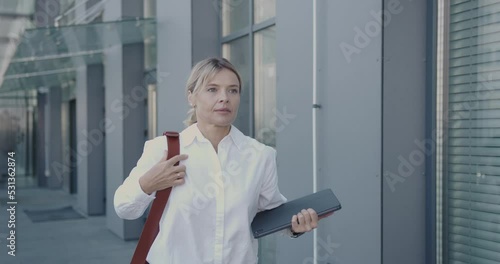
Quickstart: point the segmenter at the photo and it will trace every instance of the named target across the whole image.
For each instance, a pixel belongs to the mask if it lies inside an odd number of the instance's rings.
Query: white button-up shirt
[[[186,167],[185,183],[173,188],[169,199],[160,221],[160,230],[148,254],[147,261],[152,264],[188,264],[209,263],[213,264],[232,263],[257,263],[258,244],[252,235],[250,225],[257,212],[274,208],[286,202],[286,198],[280,193],[277,182],[276,151],[243,134],[236,127],[232,126],[229,134],[220,141],[217,154],[212,145],[202,134],[195,123],[180,133],[180,153],[189,155],[187,160],[181,161]],[[114,204],[117,215],[125,219],[135,219],[141,216],[155,196],[155,193],[148,195],[143,192],[139,184],[139,178],[143,175],[163,157],[163,151],[168,147],[164,135],[145,142],[143,153],[136,166],[115,193]]]

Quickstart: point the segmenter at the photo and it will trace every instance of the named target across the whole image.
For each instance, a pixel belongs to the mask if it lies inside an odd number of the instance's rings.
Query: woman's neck
[[[206,138],[210,141],[214,148],[216,152],[218,151],[217,147],[219,143],[225,136],[229,134],[231,127],[232,126],[221,127],[223,126],[206,125],[198,123],[197,124],[198,128],[205,138]]]

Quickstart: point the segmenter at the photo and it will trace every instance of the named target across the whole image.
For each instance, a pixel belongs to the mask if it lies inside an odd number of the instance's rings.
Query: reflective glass
[[[276,33],[275,26],[256,32],[254,38],[254,51],[255,55],[254,70],[254,93],[255,135],[256,139],[267,145],[276,146],[276,131],[277,125],[276,112],[278,111],[276,108],[276,70],[275,47]]]
[[[500,80],[500,1],[474,1],[452,0],[449,4],[449,31],[446,42],[449,54],[444,74],[447,78],[447,85],[444,85],[446,98],[438,107],[445,104],[446,108],[443,124],[445,132],[436,134],[446,136],[444,143],[444,154],[438,157],[443,164],[440,173],[444,176],[443,199],[444,210],[442,226],[444,230],[444,242],[444,252],[442,256],[449,263],[500,263],[500,96],[499,84]]]
[[[224,36],[249,26],[249,5],[250,1],[246,0],[213,0],[218,2],[220,6],[219,11],[220,9],[222,19],[223,35]]]
[[[275,16],[276,14],[276,0],[254,0],[254,24],[257,24]]]
[[[35,4],[35,0],[3,0],[1,1],[0,2],[0,13],[3,14],[28,15],[30,15],[34,13]]]
[[[74,79],[74,70],[83,65],[103,62],[102,54],[105,49],[113,46],[137,43],[148,42],[150,46],[155,45],[156,23],[154,19],[147,19],[139,20],[134,19],[130,20],[79,25],[32,29],[25,32],[7,71],[0,89],[0,93],[18,89],[31,89],[43,86],[49,87],[53,84],[60,84]]]

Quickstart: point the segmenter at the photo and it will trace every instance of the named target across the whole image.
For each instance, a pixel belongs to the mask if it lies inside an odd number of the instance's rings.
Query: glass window
[[[254,0],[254,23],[257,24],[266,20],[272,18],[276,15],[276,0]]]
[[[255,33],[254,38],[254,99],[255,133],[255,138],[266,145],[275,146],[277,141],[275,137],[276,131],[276,71],[275,48],[275,42],[276,36],[275,27],[273,26]]]
[[[438,37],[443,41],[442,52],[448,56],[439,55],[443,63],[438,62],[438,69],[444,69],[438,75],[437,109],[441,109],[442,131],[445,136],[445,141],[438,141],[438,147],[442,146],[443,152],[438,152],[438,179],[442,179],[441,196],[442,200],[437,207],[441,208],[442,222],[438,222],[438,227],[442,225],[442,230],[438,230],[438,245],[442,245],[442,254],[438,254],[438,260],[442,259],[442,263],[500,263],[500,77],[500,43],[498,39],[500,31],[500,1],[470,1],[456,0],[446,1],[442,0],[440,13],[449,17],[449,21],[438,17],[438,29],[441,24],[445,30],[441,30]],[[439,76],[443,76],[441,86]]]
[[[219,0],[221,5],[220,9],[222,18],[222,26],[223,36],[227,36],[227,35],[239,30],[243,29],[249,26],[249,0]]]

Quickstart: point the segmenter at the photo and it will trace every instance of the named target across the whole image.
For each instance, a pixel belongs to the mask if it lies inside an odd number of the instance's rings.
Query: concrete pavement
[[[29,219],[23,210],[38,210],[59,208],[70,205],[76,205],[76,195],[70,195],[61,190],[52,190],[36,188],[24,188],[16,190],[16,240],[15,257],[8,255],[7,236],[10,230],[8,226],[9,216],[7,201],[7,189],[4,184],[0,190],[0,263],[13,264],[21,263],[26,264],[30,263],[45,264],[75,264],[80,263],[91,264],[114,263],[118,264],[129,263],[137,241],[124,241],[111,232],[106,227],[105,216],[89,217],[82,219],[54,221],[34,223]]]

